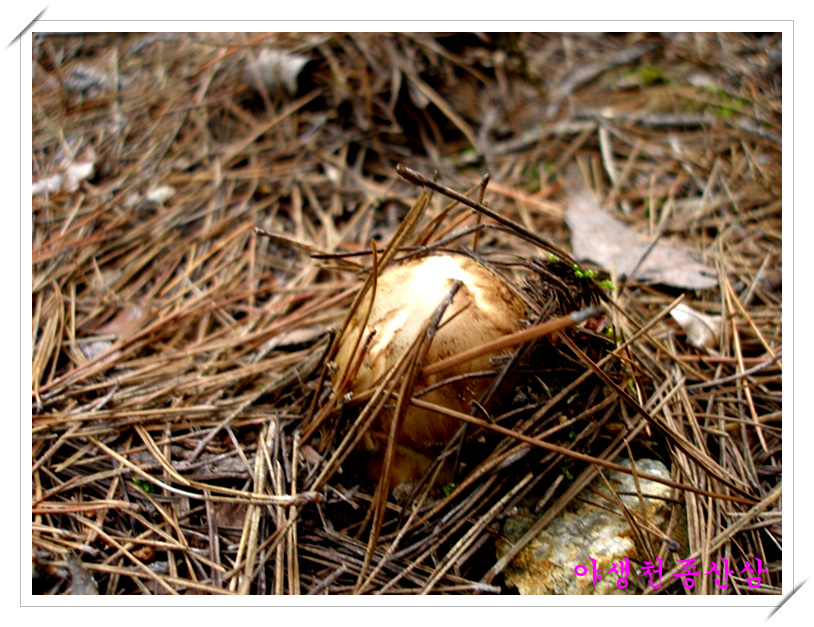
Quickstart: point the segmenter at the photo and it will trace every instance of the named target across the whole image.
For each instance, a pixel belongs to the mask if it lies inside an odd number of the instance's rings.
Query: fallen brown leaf
[[[594,262],[609,271],[638,280],[658,283],[686,289],[709,289],[718,285],[716,270],[701,262],[693,252],[683,246],[659,241],[649,250],[652,242],[647,240],[600,206],[593,193],[587,189],[579,176],[571,173],[565,181],[570,196],[565,215],[566,222],[570,230],[573,255],[577,260]]]
[[[669,313],[686,333],[688,343],[697,348],[714,348],[718,343],[721,326],[721,316],[709,316],[699,312],[681,302]]]
[[[66,555],[66,564],[71,576],[71,582],[69,587],[68,594],[73,595],[99,595],[98,587],[91,573],[83,566],[81,560],[71,552]]]

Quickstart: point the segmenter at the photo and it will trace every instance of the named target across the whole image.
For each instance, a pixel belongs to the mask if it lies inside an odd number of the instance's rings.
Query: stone
[[[590,490],[585,490],[517,555],[504,570],[505,582],[524,595],[636,594],[640,589],[632,579],[640,578],[633,560],[640,560],[630,525],[614,501],[607,501]],[[629,510],[645,515],[650,524],[666,532],[670,517],[670,487],[653,481],[639,479],[642,494],[655,498],[644,497],[643,513],[632,475],[616,471],[605,471],[605,476],[615,491],[631,493],[618,496]],[[497,546],[498,557],[505,555],[539,518],[521,508],[518,514],[505,520]],[[637,471],[670,479],[670,472],[662,462],[648,459],[636,460]],[[610,568],[624,558],[628,559],[629,569],[626,586]],[[600,476],[590,485],[594,489],[608,495],[607,486]],[[594,588],[591,557],[602,572]],[[580,576],[574,571],[580,565],[586,568],[587,573]],[[630,467],[630,460],[618,460],[618,464]]]

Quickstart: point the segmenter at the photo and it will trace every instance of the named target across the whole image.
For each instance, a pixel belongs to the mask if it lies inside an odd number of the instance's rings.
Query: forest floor
[[[671,519],[687,529],[681,542],[637,529],[639,560],[664,560],[664,586],[635,592],[665,594],[778,594],[782,567],[782,42],[779,34],[109,34],[34,35],[33,71],[32,394],[32,589],[35,594],[181,594],[514,593],[503,572],[530,537],[497,554],[503,524],[521,506],[535,512],[538,530],[573,503],[602,467],[621,457],[660,459],[671,470]],[[446,449],[459,461],[454,480],[442,487],[427,482],[396,500],[355,466],[359,405],[331,393],[328,352],[366,273],[391,243],[398,255],[432,250],[475,251],[539,301],[541,320],[601,301],[606,317],[593,331],[582,326],[543,341],[549,356],[526,366],[518,395],[471,422]],[[692,592],[671,576],[691,556],[703,565],[762,560],[759,589],[738,572],[722,590],[705,568]],[[543,281],[563,286],[549,310]],[[397,231],[407,215],[418,216],[412,232]],[[450,191],[468,195],[469,205],[451,200]]]

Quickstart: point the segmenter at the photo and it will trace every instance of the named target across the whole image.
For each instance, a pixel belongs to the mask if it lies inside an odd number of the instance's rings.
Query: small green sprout
[[[598,276],[598,272],[596,270],[588,269],[587,270],[583,269],[578,265],[574,264],[573,268],[575,277],[579,279],[587,278],[588,279],[594,279]]]
[[[559,257],[555,254],[550,252],[548,255],[548,260],[553,263],[557,262],[559,261]]]
[[[449,496],[454,491],[456,487],[456,483],[449,483],[443,487],[443,491],[445,496]]]
[[[609,279],[605,279],[598,282],[598,285],[602,288],[607,290],[612,291],[616,289],[616,287],[613,281]]]
[[[571,482],[574,478],[572,474],[566,467],[562,467],[562,472],[566,479],[570,480]]]

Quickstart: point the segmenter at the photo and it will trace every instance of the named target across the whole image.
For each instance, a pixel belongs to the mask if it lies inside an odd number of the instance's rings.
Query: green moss
[[[661,69],[657,67],[648,65],[639,68],[638,76],[641,87],[647,87],[657,83],[664,82],[665,78]]]
[[[155,485],[148,481],[138,478],[132,478],[132,482],[143,491],[148,494],[152,494],[156,492],[156,488]]]
[[[717,107],[715,110],[715,115],[720,118],[725,119],[732,117],[739,112],[735,110],[727,107]]]
[[[703,100],[703,109],[711,110],[713,114],[722,119],[726,119],[738,114],[742,113],[751,106],[751,102],[747,99],[736,95],[724,90],[710,86],[703,88],[708,97]]]

